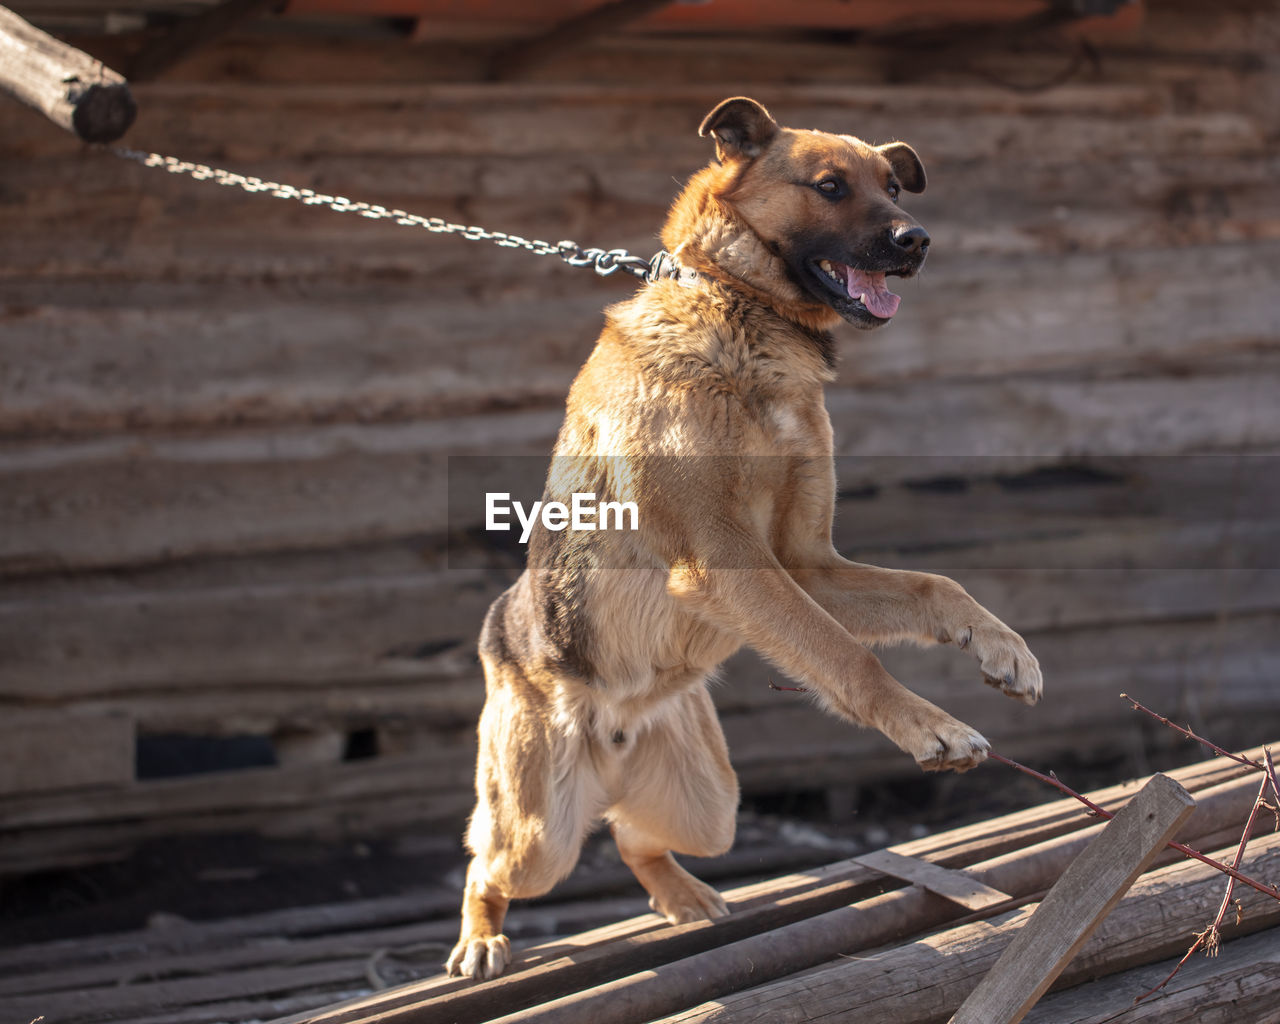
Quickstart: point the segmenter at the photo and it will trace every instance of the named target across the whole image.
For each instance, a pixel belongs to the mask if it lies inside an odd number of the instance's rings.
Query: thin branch
[[[1150,996],[1167,985],[1196,950],[1203,946],[1207,956],[1213,957],[1217,955],[1220,947],[1220,930],[1232,901],[1236,877],[1230,877],[1219,909],[1212,923],[1203,932],[1196,933],[1195,941],[1184,956],[1165,979],[1153,988],[1135,998],[1135,1004]],[[1232,865],[1233,869],[1238,869],[1243,860],[1246,847],[1251,836],[1259,810],[1266,805],[1264,797],[1271,786],[1271,777],[1264,777],[1244,828]]]
[[[1197,860],[1253,888],[1263,894],[1280,901],[1280,889],[1252,878],[1223,863],[1204,855],[1181,843],[1170,841],[1167,845],[1186,856]],[[1107,811],[1064,784],[1054,776],[1047,776],[996,753],[991,751],[989,757],[1050,785],[1085,805],[1094,815],[1109,820],[1115,816],[1112,812]]]
[[[989,752],[989,758],[1004,764],[1054,787],[1064,794],[1077,800],[1085,805],[1094,816],[1109,820],[1114,817],[1113,813],[1106,810],[1091,801],[1059,780],[1055,773],[1047,776],[1041,773],[1003,756],[993,750]]]
[[[1276,801],[1275,805],[1268,805],[1276,818],[1276,829],[1280,831],[1280,782],[1277,778],[1276,768],[1272,756],[1271,750],[1269,746],[1264,748],[1266,768],[1272,794]]]
[[[1195,940],[1181,959],[1164,979],[1158,985],[1134,998],[1133,1006],[1157,992],[1169,983],[1182,967],[1204,943],[1209,932],[1207,928],[1205,931],[1195,934]]]
[[[1259,771],[1266,771],[1265,767],[1260,763],[1223,749],[1211,741],[1200,736],[1189,729],[1179,726],[1167,718],[1147,708],[1134,698],[1122,692],[1121,697],[1130,702],[1134,709],[1144,713],[1186,737],[1210,749],[1217,754]]]

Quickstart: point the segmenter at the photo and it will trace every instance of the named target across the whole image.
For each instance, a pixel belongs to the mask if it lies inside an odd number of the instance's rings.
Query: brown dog
[[[658,280],[609,310],[607,326],[572,387],[544,497],[566,503],[576,493],[636,504],[638,529],[533,530],[526,572],[490,607],[479,644],[488,690],[479,728],[477,804],[467,835],[470,852],[460,940],[446,963],[450,973],[490,979],[511,960],[502,924],[510,900],[543,894],[572,869],[589,827],[608,820],[622,857],[651,895],[651,906],[673,923],[724,916],[725,901],[678,865],[670,851],[709,857],[729,849],[739,792],[706,683],[718,664],[746,643],[813,692],[826,708],[851,722],[876,727],[927,769],[968,769],[985,759],[989,745],[979,734],[895,681],[864,645],[897,641],[952,642],[974,654],[988,683],[1032,704],[1042,693],[1040,666],[1021,638],[946,577],[852,564],[832,549],[831,528],[835,490],[830,426],[822,386],[833,378],[833,340],[825,333],[842,318],[865,330],[887,323],[898,307],[885,276],[912,276],[925,260],[929,235],[897,206],[899,191],[922,192],[926,177],[915,151],[901,142],[874,147],[850,136],[782,129],[756,101],[735,97],[713,109],[699,132],[714,138],[718,161],[694,176],[670,212],[662,239],[684,270],[677,279]]]

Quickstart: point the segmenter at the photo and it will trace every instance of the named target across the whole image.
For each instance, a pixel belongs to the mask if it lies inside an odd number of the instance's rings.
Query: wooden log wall
[[[1152,4],[1141,35],[1102,46],[1099,67],[1045,92],[1014,88],[1049,79],[1071,55],[1049,47],[967,53],[782,40],[620,38],[598,43],[519,83],[474,84],[465,51],[352,39],[235,36],[136,92],[141,113],[127,143],[323,191],[537,237],[652,252],[665,205],[709,153],[695,126],[724,95],[754,94],[784,122],[913,143],[930,171],[930,191],[909,204],[936,241],[925,274],[904,286],[902,314],[874,337],[843,333],[840,381],[828,392],[842,467],[839,542],[855,558],[949,572],[1026,635],[1045,666],[1049,698],[1036,710],[997,699],[956,651],[888,651],[891,669],[1019,757],[1136,743],[1139,729],[1116,696],[1125,689],[1170,713],[1238,724],[1256,740],[1277,732],[1280,604],[1274,453],[1280,441],[1280,151],[1277,147],[1279,17],[1265,3],[1221,3],[1209,19],[1192,0]],[[459,819],[468,805],[472,733],[483,690],[472,649],[484,609],[520,563],[446,512],[449,456],[546,452],[569,384],[599,329],[602,308],[634,287],[539,258],[167,176],[86,148],[17,104],[2,104],[0,128],[0,736],[26,736],[20,767],[0,767],[0,871],[98,858],[177,829],[260,828],[293,835],[368,831]],[[717,694],[735,762],[749,791],[862,783],[916,769],[879,738],[823,717],[798,696],[768,690],[768,669],[746,655],[733,661]],[[147,754],[172,735],[266,740],[270,766],[153,780]],[[76,40],[111,62],[133,42]]]

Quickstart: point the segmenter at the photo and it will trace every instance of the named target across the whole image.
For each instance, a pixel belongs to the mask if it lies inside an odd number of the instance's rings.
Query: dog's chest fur
[[[830,425],[823,403],[822,386],[833,378],[829,337],[786,322],[765,307],[711,280],[691,288],[666,281],[647,287],[633,299],[610,308],[608,326],[570,393],[565,426],[556,454],[641,455],[830,456]],[[609,425],[605,430],[582,430],[592,423]]]

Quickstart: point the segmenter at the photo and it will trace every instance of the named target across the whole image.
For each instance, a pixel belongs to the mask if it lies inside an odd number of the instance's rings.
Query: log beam
[[[136,117],[137,108],[125,78],[89,55],[62,42],[33,26],[6,8],[0,6],[0,92],[5,92],[46,115],[52,121],[88,143],[105,143],[115,141],[127,131]]]
[[[522,77],[534,69],[544,65],[573,49],[600,37],[619,30],[669,5],[673,0],[610,0],[600,6],[561,22],[542,35],[516,44],[497,53],[490,62],[487,78],[491,81],[508,81]]]
[[[201,13],[178,22],[170,31],[146,44],[134,57],[129,66],[130,78],[136,81],[152,80],[196,51],[205,47],[249,20],[282,7],[285,0],[224,0],[224,2]]]

